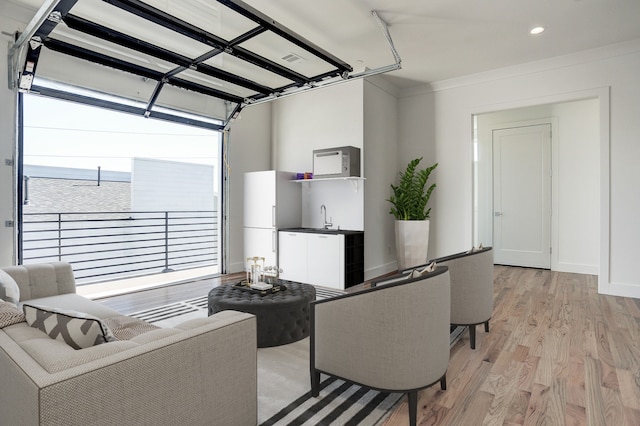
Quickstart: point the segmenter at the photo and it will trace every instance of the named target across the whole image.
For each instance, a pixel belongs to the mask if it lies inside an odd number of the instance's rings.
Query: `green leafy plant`
[[[390,213],[398,220],[424,220],[429,218],[431,209],[426,207],[432,192],[437,187],[435,183],[428,187],[426,187],[429,176],[433,170],[437,167],[437,163],[425,169],[417,169],[418,165],[423,157],[420,157],[409,162],[404,172],[400,172],[400,181],[398,186],[391,184],[392,194],[388,201],[392,203]]]

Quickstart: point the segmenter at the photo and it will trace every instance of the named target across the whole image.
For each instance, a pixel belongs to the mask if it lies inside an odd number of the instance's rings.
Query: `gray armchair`
[[[476,342],[476,325],[484,324],[485,332],[489,332],[489,321],[493,312],[493,252],[491,246],[470,252],[463,252],[432,260],[436,265],[449,267],[451,288],[451,326],[465,326],[469,328],[470,344],[471,348],[475,350]]]
[[[321,373],[337,377],[369,388],[391,392],[408,393],[410,421],[412,426],[416,424],[418,391],[439,382],[442,389],[446,390],[446,372],[449,360],[450,282],[448,267],[438,267],[435,271],[416,278],[396,277],[374,283],[371,289],[311,303],[310,361],[311,391],[313,396],[319,396]]]

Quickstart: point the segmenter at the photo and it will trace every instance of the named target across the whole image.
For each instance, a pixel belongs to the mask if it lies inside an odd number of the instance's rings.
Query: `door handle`
[[[494,216],[497,217],[501,216],[504,214],[501,212],[494,212]]]

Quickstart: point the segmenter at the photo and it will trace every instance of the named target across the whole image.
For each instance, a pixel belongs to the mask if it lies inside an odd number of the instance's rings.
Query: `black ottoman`
[[[309,320],[309,302],[315,300],[315,288],[311,285],[295,282],[283,281],[282,284],[286,286],[286,290],[264,295],[236,288],[232,285],[223,285],[213,288],[208,295],[208,315],[225,310],[234,310],[254,314],[257,318],[257,344],[259,348],[276,346],[291,343],[307,337],[310,331]]]

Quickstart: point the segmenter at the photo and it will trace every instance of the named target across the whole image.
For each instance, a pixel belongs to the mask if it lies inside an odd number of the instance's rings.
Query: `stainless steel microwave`
[[[314,178],[323,177],[349,177],[353,176],[360,177],[360,149],[352,146],[313,150],[313,174]]]

